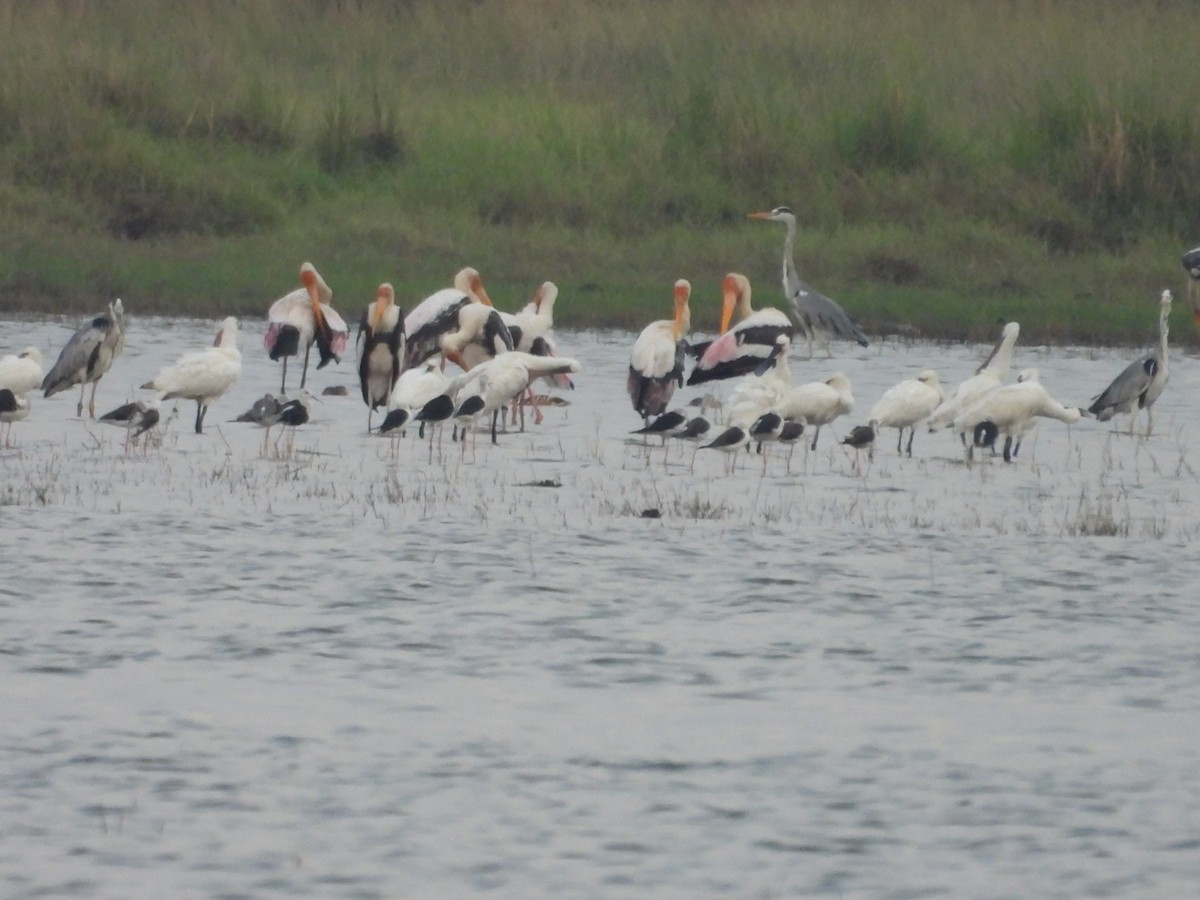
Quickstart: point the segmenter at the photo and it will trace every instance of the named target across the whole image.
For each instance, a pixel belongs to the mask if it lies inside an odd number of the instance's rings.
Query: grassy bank
[[[255,315],[296,283],[301,260],[315,261],[351,319],[389,279],[408,306],[468,263],[480,269],[499,304],[513,308],[547,277],[562,287],[561,323],[637,326],[666,313],[675,277],[694,281],[697,325],[713,327],[720,275],[737,269],[752,277],[758,302],[779,303],[780,228],[744,219],[746,212],[785,203],[802,218],[796,259],[804,278],[841,301],[871,332],[990,338],[997,318],[1017,318],[1031,341],[1141,342],[1153,332],[1158,291],[1185,286],[1178,254],[1200,241],[1200,208],[1192,199],[1200,161],[1200,120],[1187,90],[1200,28],[1190,4],[1160,1],[871,4],[866,0],[559,4],[548,0],[446,3],[292,2],[0,2],[0,24],[11,36],[0,72],[0,309],[79,312],[120,294],[131,312]],[[1179,308],[1175,334],[1191,336],[1187,313]]]

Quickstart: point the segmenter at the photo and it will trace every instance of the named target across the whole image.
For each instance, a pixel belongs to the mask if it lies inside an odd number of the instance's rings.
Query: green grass
[[[787,203],[801,216],[796,261],[807,281],[844,303],[871,333],[990,339],[997,318],[1019,318],[1029,340],[1139,343],[1153,330],[1158,291],[1184,288],[1179,254],[1200,241],[1200,212],[1191,187],[1200,168],[1200,122],[1188,91],[1200,29],[1191,4],[1167,0],[878,4],[865,0],[561,3],[539,0],[391,4],[297,0],[73,3],[0,0],[0,25],[9,36],[0,76],[0,310],[79,312],[120,294],[131,312],[253,316],[295,285],[301,260],[319,266],[351,321],[386,279],[409,306],[468,263],[482,270],[492,295],[511,309],[548,277],[563,289],[556,315],[562,324],[637,327],[669,311],[671,283],[683,275],[694,282],[696,327],[711,328],[723,272],[741,270],[757,285],[756,302],[777,304],[781,228],[745,219],[746,212]],[[1182,307],[1173,334],[1192,340]]]

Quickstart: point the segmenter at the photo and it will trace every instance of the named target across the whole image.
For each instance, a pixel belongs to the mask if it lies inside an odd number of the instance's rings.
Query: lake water
[[[1200,626],[1197,618],[1197,359],[1176,351],[1150,440],[1114,433],[1112,423],[1042,424],[1011,466],[992,458],[967,468],[950,434],[917,432],[913,459],[897,458],[893,431],[868,465],[835,443],[892,383],[932,366],[951,387],[974,370],[986,348],[886,342],[832,361],[791,359],[796,382],[847,372],[858,412],[826,429],[815,452],[744,458],[730,477],[723,456],[679,446],[647,452],[626,433],[640,424],[623,391],[631,335],[560,332],[560,350],[584,364],[567,406],[547,408],[545,424],[469,448],[368,437],[351,360],[310,375],[310,387],[347,384],[349,397],[324,397],[290,453],[263,448],[260,428],[228,422],[280,379],[261,347],[262,322],[245,322],[243,380],[209,411],[206,435],[191,433],[195,404],[183,404],[158,449],[123,453],[123,432],[74,418],[76,392],[40,399],[0,456],[0,893],[7,897],[1013,897],[1189,897],[1200,883]],[[132,318],[125,352],[99,386],[97,412],[113,409],[179,353],[211,344],[216,323]],[[1085,404],[1133,357],[1133,353],[1017,346],[1013,371],[1031,365],[1064,403]],[[0,355],[36,343],[51,363],[77,322],[0,321]]]

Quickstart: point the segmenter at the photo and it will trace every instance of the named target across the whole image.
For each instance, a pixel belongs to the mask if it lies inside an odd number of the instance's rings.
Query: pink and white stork
[[[687,381],[689,385],[744,375],[755,371],[762,362],[773,354],[778,337],[785,334],[789,340],[794,336],[794,325],[782,310],[770,307],[755,311],[751,305],[751,288],[748,278],[738,273],[727,274],[722,284],[723,300],[720,336],[707,344],[693,344],[693,353],[700,351],[699,359]],[[736,318],[737,323],[731,330],[730,323]]]
[[[301,287],[274,302],[268,311],[268,327],[264,336],[264,346],[273,362],[283,358],[281,393],[286,393],[287,357],[298,355],[300,347],[304,347],[304,361],[302,373],[301,388],[305,385],[310,351],[314,341],[318,346],[320,361],[316,368],[321,369],[331,361],[338,362],[348,343],[349,329],[342,317],[330,306],[332,291],[311,263],[303,262],[300,271]]]

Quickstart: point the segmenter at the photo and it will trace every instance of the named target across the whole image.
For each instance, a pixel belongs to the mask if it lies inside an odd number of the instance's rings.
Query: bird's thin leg
[[[1011,435],[1006,437],[1004,446],[1003,455],[1004,460],[1006,463],[1012,461],[1012,449],[1013,439]]]
[[[86,390],[86,381],[81,383],[81,392],[79,401],[77,405],[77,417],[81,417],[84,404],[84,397]]]
[[[302,374],[301,389],[305,387],[308,363],[309,361],[309,356],[311,348],[311,344],[306,347]]]
[[[912,447],[913,441],[915,434],[915,426],[910,426],[910,432],[909,439],[907,445],[907,454],[911,459],[912,453]]]
[[[95,395],[99,379],[92,382],[92,389],[89,401],[89,413],[91,418],[95,419]]]
[[[1147,427],[1145,437],[1149,438],[1151,436],[1153,425],[1153,407],[1149,405],[1146,409],[1147,417]]]
[[[283,362],[281,384],[281,388],[280,390],[281,394],[286,394],[286,377],[288,357],[284,355]]]
[[[815,450],[817,445],[817,441],[819,436],[820,426],[817,426],[814,433],[813,439],[811,443],[810,449]]]
[[[491,426],[491,440],[493,444],[497,444],[497,425],[499,417],[499,409],[493,410],[493,416]]]

